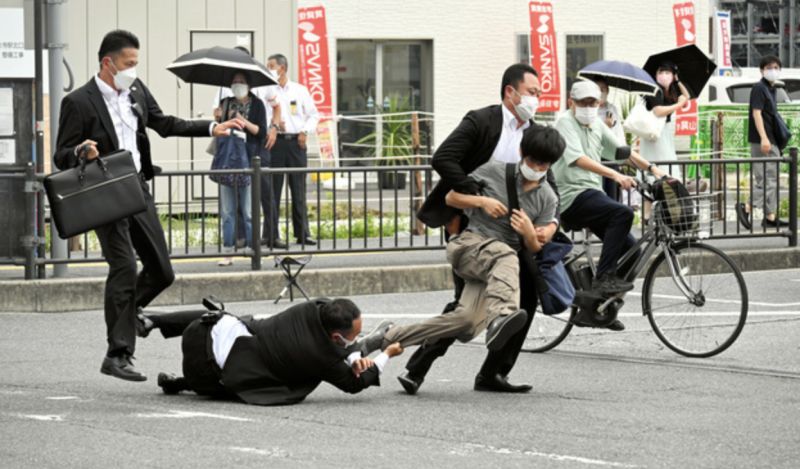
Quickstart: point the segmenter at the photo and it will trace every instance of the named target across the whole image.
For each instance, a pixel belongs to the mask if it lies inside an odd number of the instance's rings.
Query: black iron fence
[[[250,169],[215,171],[164,171],[150,182],[151,192],[156,200],[170,254],[173,259],[190,258],[217,258],[230,255],[249,258],[253,270],[260,270],[263,258],[268,256],[325,253],[428,250],[441,249],[445,246],[444,230],[424,226],[414,216],[436,181],[430,165],[362,166],[331,168],[262,168],[257,157]],[[793,148],[788,157],[757,159],[719,159],[658,162],[671,173],[680,166],[683,179],[695,192],[716,194],[718,216],[705,235],[710,239],[784,237],[790,246],[797,246],[797,150]],[[252,249],[242,248],[231,254],[223,250],[218,186],[207,178],[213,174],[251,174]],[[291,220],[292,199],[286,183],[279,205],[279,237],[289,245],[278,250],[272,238],[262,245],[263,223],[260,201],[264,182],[271,182],[271,178],[300,173],[305,175],[308,225],[316,245],[295,244]],[[45,265],[102,261],[99,244],[91,232],[72,240],[68,255],[63,258],[42,255],[43,247],[50,242],[44,229],[36,225],[36,217],[31,216],[22,240],[25,256],[0,257],[0,264],[26,265],[26,278],[40,277]],[[789,227],[768,227],[760,225],[758,216],[749,230],[744,230],[736,220],[735,208],[737,203],[746,202],[755,186],[751,168],[753,164],[776,165],[779,215],[789,221]],[[34,202],[43,176],[30,172],[0,174],[0,178],[26,179],[28,197]],[[646,217],[645,207],[640,207],[640,221]],[[624,194],[623,202],[638,203]],[[24,208],[35,213],[35,202]]]

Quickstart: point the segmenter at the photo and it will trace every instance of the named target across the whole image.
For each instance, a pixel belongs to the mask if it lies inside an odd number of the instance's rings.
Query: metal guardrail
[[[151,181],[151,192],[155,198],[167,190],[167,201],[159,206],[171,259],[228,257],[222,249],[218,188],[206,177],[213,174],[251,174],[253,254],[238,252],[233,255],[250,258],[252,270],[260,270],[266,256],[356,252],[430,250],[445,248],[444,231],[423,226],[414,216],[434,182],[432,168],[428,165],[382,166],[361,166],[330,168],[261,168],[259,158],[254,158],[250,169],[237,170],[165,171]],[[719,211],[723,217],[710,227],[708,239],[786,237],[790,246],[797,246],[797,149],[792,148],[789,157],[758,159],[758,163],[778,166],[778,203],[788,198],[789,229],[754,227],[749,230],[742,230],[733,215],[736,203],[745,200],[753,185],[753,174],[747,170],[754,161],[750,159],[726,159],[663,161],[658,164],[669,171],[681,165],[685,183],[691,180],[685,177],[688,167],[709,168],[708,190],[719,193]],[[306,175],[307,218],[316,246],[292,244],[285,250],[261,245],[262,225],[260,202],[262,175],[281,176],[300,173]],[[37,249],[44,240],[36,236],[35,217],[31,217],[25,258],[0,258],[0,264],[25,265],[27,278],[33,278],[35,269],[45,265],[104,261],[92,232],[79,237],[84,247],[79,251],[70,251],[67,259],[36,256]],[[279,217],[283,241],[291,241],[291,201],[288,184],[284,184]],[[29,198],[34,201],[43,175],[34,173],[31,167],[26,173],[4,173],[0,178],[23,178],[31,188]],[[780,186],[781,165],[788,166],[788,187]],[[694,170],[695,180],[699,182],[703,171]],[[182,190],[182,201],[172,197]],[[35,204],[25,209],[35,212]],[[644,217],[643,206],[639,216]],[[788,193],[781,197],[786,188]]]

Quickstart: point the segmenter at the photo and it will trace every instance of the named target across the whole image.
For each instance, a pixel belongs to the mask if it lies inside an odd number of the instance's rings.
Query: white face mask
[[[520,162],[520,171],[522,175],[526,180],[531,181],[538,181],[545,177],[548,171],[538,171],[531,168],[524,162]]]
[[[769,82],[773,82],[777,81],[780,77],[780,70],[778,69],[768,69],[766,70],[765,70],[763,75]]]
[[[339,338],[339,343],[343,348],[348,349],[354,345],[358,340],[359,339],[355,338],[351,340],[346,339],[343,335],[339,334],[337,334]]]
[[[114,84],[118,91],[123,91],[128,90],[137,78],[135,66],[121,71],[117,69],[112,60],[109,63],[114,69],[117,73],[113,77]]]
[[[236,83],[231,85],[232,94],[238,99],[242,99],[248,95],[249,89],[248,84]]]
[[[597,117],[598,108],[593,106],[581,107],[575,106],[575,116],[576,120],[582,124],[587,126],[592,124]]]
[[[537,111],[539,102],[537,97],[533,96],[524,95],[520,95],[521,101],[519,104],[515,104],[514,107],[516,113],[521,120],[526,121],[533,119]],[[519,94],[515,89],[515,93]]]

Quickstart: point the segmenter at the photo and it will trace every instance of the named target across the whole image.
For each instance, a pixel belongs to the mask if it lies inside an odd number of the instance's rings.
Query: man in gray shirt
[[[406,347],[440,339],[455,337],[464,342],[469,341],[486,328],[486,345],[491,350],[498,350],[526,324],[527,314],[520,306],[519,261],[517,251],[521,249],[521,240],[533,253],[541,251],[542,245],[535,226],[543,226],[555,221],[559,198],[545,179],[548,168],[561,157],[565,147],[564,141],[556,130],[551,128],[536,128],[524,132],[520,146],[522,160],[517,166],[515,176],[520,209],[509,211],[509,199],[506,187],[506,162],[489,161],[469,175],[484,188],[479,196],[450,191],[446,197],[446,204],[466,211],[470,221],[465,231],[451,238],[447,246],[447,257],[455,272],[467,282],[455,310],[416,324],[390,327],[385,334],[381,344],[372,344],[376,350],[397,342]]]

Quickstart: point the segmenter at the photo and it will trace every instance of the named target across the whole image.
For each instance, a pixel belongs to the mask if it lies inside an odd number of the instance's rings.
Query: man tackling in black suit
[[[139,320],[139,334],[146,337],[153,328],[159,329],[165,338],[182,336],[183,378],[161,373],[158,378],[158,384],[166,394],[175,394],[186,389],[210,397],[234,399],[256,405],[284,405],[300,403],[323,381],[349,393],[357,393],[370,386],[379,385],[379,376],[388,359],[403,352],[399,343],[392,344],[373,360],[351,350],[358,348],[356,341],[362,327],[361,312],[352,301],[345,299],[319,299],[297,305],[267,319],[240,318],[221,311],[204,310],[161,314],[143,314]],[[369,336],[382,334],[383,324]]]
[[[466,194],[479,194],[481,187],[467,175],[490,160],[519,163],[519,145],[524,129],[539,126],[533,120],[541,91],[537,71],[528,65],[515,63],[505,70],[501,83],[501,103],[468,112],[459,125],[439,147],[433,156],[432,166],[442,178],[429,195],[417,217],[431,227],[445,226],[447,237],[460,233],[467,225],[462,212],[445,204],[445,196],[452,190]],[[515,364],[534,315],[529,313],[526,324],[506,344],[501,350],[489,352],[475,380],[474,389],[480,391],[507,392],[517,393],[530,391],[532,387],[526,384],[515,385],[508,382],[508,375]],[[456,338],[450,338],[423,345],[413,354],[406,366],[407,372],[397,378],[409,394],[416,394],[435,359],[443,355]],[[520,262],[520,307],[533,314],[538,300],[531,275]],[[540,243],[549,242],[559,226],[554,222],[536,229]],[[445,308],[444,313],[455,310],[465,283],[454,273],[455,300]],[[558,194],[552,171],[547,171],[547,181]]]
[[[161,137],[176,136],[196,137],[226,135],[231,128],[242,129],[243,123],[238,119],[219,124],[206,120],[185,120],[164,114],[146,86],[136,76],[139,42],[135,35],[126,31],[117,30],[107,33],[100,46],[98,54],[100,69],[88,82],[65,97],[62,102],[54,161],[58,169],[68,169],[79,165],[81,159],[92,160],[119,149],[130,150],[139,174],[147,205],[146,211],[101,227],[95,230],[109,269],[105,290],[104,305],[108,347],[101,369],[102,373],[132,381],[143,381],[147,378],[134,367],[131,361],[135,350],[137,309],[144,307],[175,280],[162,228],[146,181],[153,178],[154,170],[146,128],[154,129]],[[143,265],[142,271],[137,275],[137,253]]]

